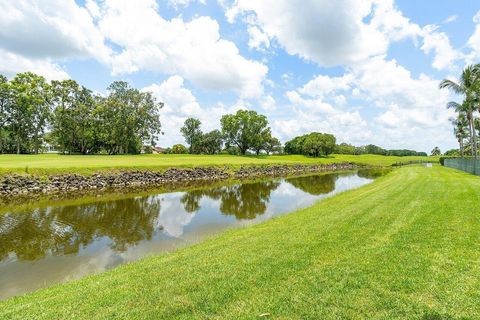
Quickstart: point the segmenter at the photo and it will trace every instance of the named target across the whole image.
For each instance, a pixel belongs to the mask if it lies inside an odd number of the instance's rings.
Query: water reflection
[[[200,201],[205,197],[214,200],[219,200],[220,204],[219,209],[222,214],[235,216],[238,220],[246,219],[251,220],[265,213],[272,191],[278,188],[281,182],[275,181],[267,181],[265,182],[260,182],[236,185],[203,190],[198,190],[187,192],[183,195],[180,201],[184,206],[185,211],[190,212],[197,212],[200,208]]]
[[[175,192],[78,205],[39,208],[26,212],[11,212],[0,216],[0,299],[33,290],[44,285],[79,277],[89,273],[101,271],[125,262],[137,259],[147,254],[162,252],[189,243],[194,243],[205,237],[229,227],[259,222],[274,216],[306,206],[323,197],[366,184],[372,180],[368,172],[359,173],[318,175],[231,185],[185,192]]]
[[[387,174],[387,173],[391,172],[392,169],[386,168],[378,168],[376,169],[361,169],[357,171],[357,174],[359,177],[371,179],[375,179],[382,176]]]
[[[335,183],[339,175],[329,174],[327,175],[318,175],[302,177],[297,177],[284,180],[289,183],[295,187],[303,191],[312,195],[317,195],[326,194],[333,191],[335,188]]]
[[[115,251],[125,251],[128,246],[134,245],[143,240],[149,240],[152,236],[155,222],[160,211],[160,199],[146,197],[96,203],[92,205],[78,206],[52,207],[34,210],[31,214],[12,213],[0,216],[0,223],[2,227],[0,231],[0,259],[4,259],[13,253],[18,260],[33,260],[45,257],[47,254],[54,255],[66,255],[78,252],[82,246],[87,246],[96,239],[106,237],[111,241],[110,248]]]

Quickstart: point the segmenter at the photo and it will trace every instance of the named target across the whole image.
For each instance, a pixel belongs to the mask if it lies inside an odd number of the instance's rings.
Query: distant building
[[[161,154],[166,153],[167,149],[162,147],[157,147],[159,146],[153,148],[154,153]]]
[[[166,150],[168,149],[161,147],[157,146],[153,147],[149,146],[143,146],[141,152],[143,154],[148,153],[157,154],[161,154],[166,153]]]
[[[44,143],[42,150],[43,153],[57,153],[59,152],[54,145],[48,143]]]

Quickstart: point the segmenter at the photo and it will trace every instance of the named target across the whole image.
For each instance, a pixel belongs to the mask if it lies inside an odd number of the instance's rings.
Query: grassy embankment
[[[42,154],[40,155],[0,155],[0,174],[12,172],[38,174],[74,173],[89,174],[100,171],[116,170],[120,169],[163,170],[174,167],[216,166],[220,167],[227,166],[234,169],[244,165],[305,164],[314,164],[318,163],[325,164],[344,162],[350,162],[375,166],[389,166],[395,163],[421,160],[437,162],[439,157],[402,157],[371,155],[335,155],[325,158],[313,158],[297,155],[273,156],[249,156],[207,155],[118,155],[114,156],[100,155],[85,156],[75,155]]]
[[[77,281],[53,287],[0,303],[0,319],[38,319],[129,319],[202,319],[258,319],[260,315],[275,319],[476,319],[480,318],[480,184],[479,177],[439,166],[431,168],[414,166],[398,169],[368,185],[325,200],[309,208],[251,227],[229,231],[211,240],[165,255],[152,257]]]

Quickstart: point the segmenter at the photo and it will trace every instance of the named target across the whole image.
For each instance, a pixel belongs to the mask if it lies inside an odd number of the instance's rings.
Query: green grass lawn
[[[388,166],[397,162],[405,162],[416,160],[438,161],[438,157],[401,157],[370,155],[333,155],[327,158],[313,158],[297,155],[273,156],[249,156],[207,155],[118,155],[114,156],[102,155],[93,155],[89,156],[75,155],[42,154],[38,155],[0,155],[0,173],[17,172],[27,172],[35,174],[50,174],[72,172],[87,174],[102,170],[123,169],[139,169],[162,170],[172,167],[217,166],[237,167],[244,165],[297,164],[295,163],[308,164],[320,163],[349,162],[379,166]]]
[[[259,319],[262,314],[265,318],[280,319],[480,319],[480,177],[438,166],[433,167],[411,166],[398,169],[362,188],[346,192],[318,203],[311,207],[250,227],[229,231],[205,242],[164,255],[152,257],[77,281],[44,289],[28,295],[0,302],[0,319],[11,319]]]

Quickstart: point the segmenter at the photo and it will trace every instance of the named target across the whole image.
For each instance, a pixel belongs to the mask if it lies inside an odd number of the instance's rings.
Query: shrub
[[[444,166],[444,163],[445,159],[451,158],[453,157],[447,157],[443,156],[439,158],[439,161],[442,166]]]
[[[188,148],[181,144],[177,144],[172,147],[171,152],[173,154],[187,154],[188,152]]]

